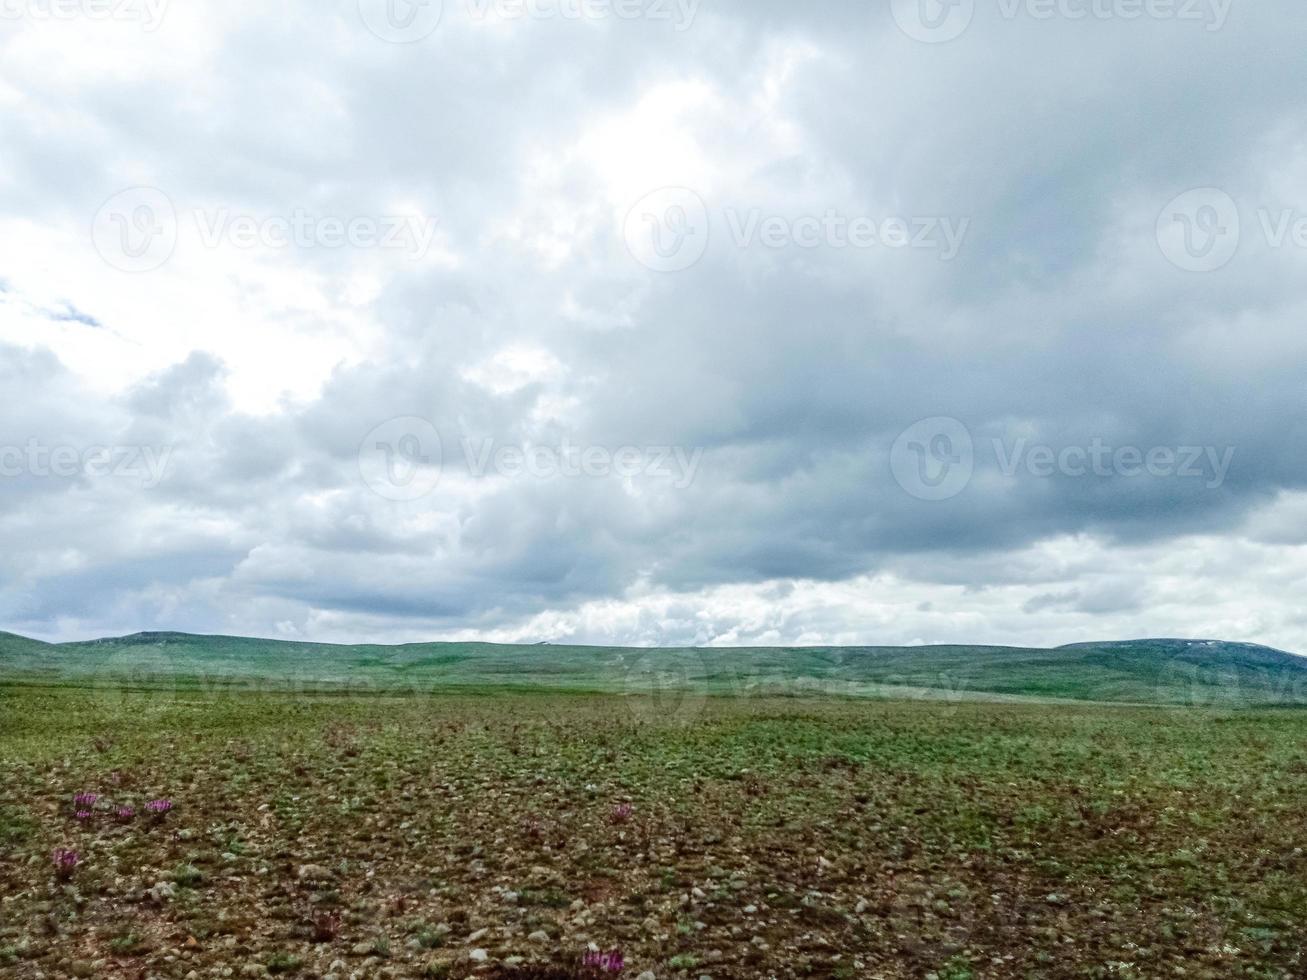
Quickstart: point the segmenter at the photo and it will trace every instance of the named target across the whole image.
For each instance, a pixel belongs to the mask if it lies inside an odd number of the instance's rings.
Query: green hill
[[[0,632],[0,682],[237,692],[243,690],[318,690],[393,693],[479,688],[540,688],[631,693],[911,696],[949,699],[1036,698],[1181,705],[1307,705],[1307,658],[1251,644],[1193,640],[1147,640],[1077,644],[1049,649],[982,646],[685,648],[671,649],[469,643],[428,643],[397,645],[336,645],[251,638],[154,632],[82,642],[50,644]]]

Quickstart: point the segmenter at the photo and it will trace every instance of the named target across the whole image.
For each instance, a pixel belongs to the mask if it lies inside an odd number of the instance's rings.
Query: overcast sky
[[[1037,645],[1138,636],[1221,637],[1307,652],[1307,84],[1301,52],[1307,9],[1299,0],[918,0],[815,4],[760,0],[291,0],[275,7],[241,0],[0,0],[0,628],[56,640],[163,628],[337,641],[471,638],[660,644],[985,642]]]

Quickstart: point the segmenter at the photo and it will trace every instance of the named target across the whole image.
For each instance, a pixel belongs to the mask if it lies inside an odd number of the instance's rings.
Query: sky
[[[53,641],[166,629],[340,642],[470,639],[652,645],[1008,643],[1034,646],[1154,635],[1251,641],[1307,654],[1307,74],[1300,50],[1307,10],[1298,0],[906,0],[821,4],[739,0],[288,0],[274,8],[241,0],[0,0],[0,628]]]

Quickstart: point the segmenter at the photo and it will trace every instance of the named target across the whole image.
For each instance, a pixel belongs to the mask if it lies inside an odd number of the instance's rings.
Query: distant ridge
[[[573,645],[468,643],[336,644],[162,631],[55,645],[0,631],[0,683],[9,683],[176,688],[180,690],[347,690],[400,693],[453,689],[558,689],[633,694],[677,691],[709,695],[747,694],[934,697],[951,699],[1024,698],[1195,706],[1307,706],[1307,658],[1256,644],[1194,639],[1150,639],[1077,643],[1050,648],[967,645],[838,647],[636,648]]]

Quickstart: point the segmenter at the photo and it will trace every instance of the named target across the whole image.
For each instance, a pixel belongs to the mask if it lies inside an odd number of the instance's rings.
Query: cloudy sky
[[[298,0],[273,7],[239,0],[0,0],[0,628],[55,640],[164,628],[336,641],[470,638],[659,644],[1000,642],[1036,645],[1137,636],[1221,637],[1307,651],[1307,83],[1301,52],[1307,9],[1299,0],[901,0],[832,4],[747,0]]]

